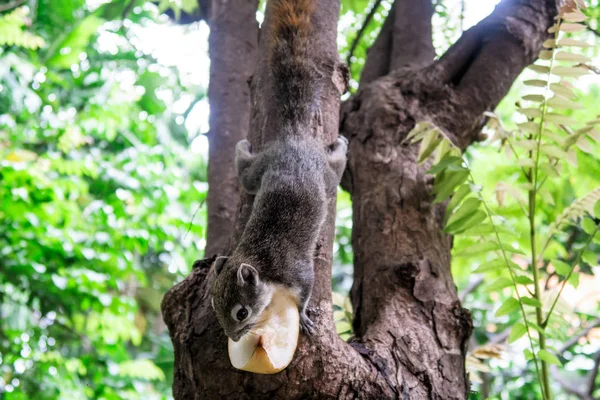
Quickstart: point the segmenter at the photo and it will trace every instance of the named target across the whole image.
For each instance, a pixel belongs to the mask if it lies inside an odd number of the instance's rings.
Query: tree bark
[[[329,217],[321,235],[315,261],[316,281],[311,305],[317,310],[311,316],[318,326],[315,337],[302,336],[292,364],[279,374],[265,376],[233,370],[227,357],[226,338],[216,320],[207,296],[212,282],[211,259],[197,261],[189,277],[166,293],[162,306],[163,316],[168,326],[175,350],[174,399],[314,398],[409,399],[466,399],[469,386],[463,362],[472,325],[469,313],[461,307],[450,271],[451,237],[441,232],[445,205],[432,205],[431,179],[416,162],[416,147],[400,144],[418,120],[433,120],[463,149],[476,140],[485,110],[493,108],[508,90],[520,71],[535,58],[557,11],[557,0],[504,1],[489,18],[470,30],[438,62],[433,62],[431,39],[431,3],[427,0],[397,0],[367,58],[359,92],[342,106],[340,131],[350,140],[349,163],[343,184],[353,197],[353,240],[355,272],[352,291],[355,337],[347,344],[336,335],[332,320],[331,289],[331,258],[335,199],[330,199]],[[338,130],[339,93],[345,88],[345,69],[339,65],[335,44],[339,0],[315,0],[313,54],[324,84],[322,117],[315,122],[315,130],[325,143],[333,142]],[[249,139],[256,149],[279,134],[274,128],[274,110],[266,64],[268,41],[261,41],[257,66],[251,87],[252,109]],[[251,209],[252,199],[243,194],[233,242],[238,238]],[[269,30],[269,6],[263,30]],[[423,20],[407,29],[416,15]],[[412,8],[409,14],[395,11]],[[413,40],[420,45],[404,45]]]
[[[209,50],[211,62],[209,88],[210,116],[208,176],[209,190],[207,198],[208,223],[207,243],[205,251],[206,256],[226,253],[229,248],[229,242],[234,229],[239,201],[239,184],[234,166],[235,145],[239,141],[246,138],[248,134],[250,115],[250,90],[248,86],[248,80],[253,72],[258,48],[258,26],[255,16],[259,0],[238,0],[233,8],[229,1],[215,0],[210,3],[208,23],[210,28],[209,43]]]

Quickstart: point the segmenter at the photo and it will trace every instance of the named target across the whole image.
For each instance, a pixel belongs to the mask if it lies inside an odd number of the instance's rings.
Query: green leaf
[[[497,317],[503,316],[511,313],[517,310],[521,307],[520,306],[519,302],[515,299],[511,297],[511,298],[507,299],[499,308],[496,312],[495,315]]]
[[[542,111],[538,108],[521,108],[517,110],[517,111],[522,114],[529,118],[537,118],[541,117],[542,113]]]
[[[554,113],[546,113],[545,118],[545,120],[549,122],[553,122],[557,124],[562,124],[569,125],[574,123],[573,119],[569,117],[560,114]]]
[[[496,258],[496,259],[486,262],[482,264],[472,272],[475,273],[483,273],[491,271],[497,271],[507,267],[504,260],[500,258]]]
[[[480,224],[462,233],[463,235],[474,236],[480,236],[484,235],[493,234],[494,232],[494,227],[490,224]]]
[[[518,284],[526,285],[535,283],[534,282],[534,281],[529,278],[525,276],[516,276],[515,278],[515,282]]]
[[[527,330],[526,326],[520,322],[516,322],[513,326],[509,335],[508,342],[511,343],[515,342],[517,340],[526,334]],[[518,305],[518,300],[517,303]]]
[[[508,267],[503,257],[486,262],[480,265],[477,269],[472,272],[475,273],[483,273],[493,271],[499,271]],[[508,259],[508,263],[511,268],[519,268],[519,266],[512,261]]]
[[[90,40],[93,35],[97,34],[99,26],[105,21],[94,15],[90,15],[85,18],[72,30],[67,34],[65,38],[56,48],[58,49],[46,62],[47,65],[52,67],[66,69],[79,62],[79,57],[84,51]]]
[[[533,79],[531,80],[525,80],[524,83],[526,86],[541,87],[546,87],[547,83],[547,81],[538,79]]]
[[[575,110],[576,109],[582,109],[585,107],[584,106],[578,103],[571,101],[560,96],[554,96],[548,100],[548,105],[554,108],[559,108]]]
[[[522,97],[523,100],[531,101],[536,102],[542,102],[546,99],[545,98],[543,95],[535,94],[530,94]]]
[[[505,252],[512,253],[516,254],[525,255],[525,254],[522,250],[514,248],[515,247],[509,246],[505,246],[504,249]]]
[[[584,251],[581,258],[584,262],[590,265],[595,266],[597,265],[598,261],[598,255],[593,251]]]
[[[571,99],[577,97],[577,96],[573,90],[560,83],[551,83],[550,88],[554,93]]]
[[[574,11],[562,14],[562,18],[567,21],[574,22],[581,22],[585,21],[588,17],[584,14],[582,13],[578,10],[574,10]]]
[[[144,87],[144,93],[139,101],[141,107],[150,114],[156,115],[166,111],[166,104],[157,96],[156,92],[164,82],[164,78],[157,72],[153,72],[145,71],[138,79],[136,84]]]
[[[530,168],[534,168],[535,166],[535,162],[533,159],[529,158],[522,158],[517,160],[517,164],[522,167]]]
[[[551,49],[555,47],[556,47],[556,43],[554,39],[547,39],[549,40],[545,40],[542,44],[544,48]]]
[[[594,221],[591,219],[587,217],[585,217],[582,222],[581,226],[585,233],[589,235],[593,234],[593,233],[596,229],[596,225]]]
[[[560,31],[567,32],[579,32],[585,30],[586,28],[584,25],[576,23],[562,23],[560,26]]]
[[[552,260],[551,263],[554,268],[559,275],[564,276],[568,275],[571,269],[571,266],[564,262],[559,260]]]
[[[568,282],[576,289],[577,289],[579,285],[580,278],[580,274],[576,273],[572,273],[568,280]]]
[[[527,122],[518,124],[518,127],[523,131],[529,133],[538,134],[540,131],[540,125],[541,124],[530,121]]]
[[[539,333],[544,334],[544,330],[538,325],[535,322],[528,320],[528,326],[534,329],[539,332]]]
[[[537,191],[544,202],[551,205],[555,205],[555,202],[552,194],[546,189],[542,189],[542,190]]]
[[[600,200],[598,200],[595,204],[594,209],[594,213],[595,217],[600,219]]]
[[[440,176],[436,177],[436,182],[434,183],[433,192],[436,196],[434,202],[437,203],[441,202],[447,199],[453,192],[456,187],[463,184],[468,178],[469,174],[469,170],[463,170],[459,171],[446,171]]]
[[[481,210],[477,210],[472,214],[449,225],[443,230],[450,234],[457,234],[477,225],[486,220],[487,216],[485,212]]]
[[[462,159],[461,157],[451,156],[446,156],[438,163],[430,168],[427,172],[429,174],[435,175],[443,170],[447,167],[451,165],[461,165],[462,163]]]
[[[470,184],[465,184],[460,186],[453,195],[449,203],[446,211],[448,219],[451,213],[460,203],[471,191]]]
[[[525,297],[521,297],[521,300],[522,304],[538,308],[541,308],[542,306],[540,302],[536,299],[529,297],[523,296]]]
[[[532,150],[536,149],[538,145],[537,141],[533,140],[518,140],[514,142],[514,146],[522,148],[526,150]]]
[[[591,47],[592,45],[586,42],[574,39],[566,38],[558,41],[558,46],[569,46],[585,48],[587,47]]]
[[[549,144],[544,144],[540,147],[540,151],[544,154],[548,156],[560,159],[565,158],[566,158],[567,154],[566,152],[559,147],[555,145]]]
[[[438,132],[434,130],[430,130],[425,136],[421,142],[419,150],[418,159],[418,163],[421,163],[427,159],[433,152],[437,147],[442,140]]]
[[[404,139],[403,143],[405,143],[412,139],[411,143],[414,143],[422,139],[426,134],[432,130],[434,126],[430,122],[426,121],[419,121],[415,126],[408,134],[406,138]]]
[[[563,77],[579,77],[588,74],[588,70],[584,68],[578,67],[570,67],[558,66],[553,68],[552,73],[552,74]]]
[[[600,131],[596,130],[597,129],[593,129],[588,133],[588,137],[595,142],[600,143]]]
[[[338,334],[348,332],[352,330],[352,327],[350,323],[344,320],[336,322],[336,331]]]
[[[545,66],[534,64],[530,65],[529,64],[528,68],[534,71],[539,73],[546,74],[549,72],[550,72],[550,68],[547,66]]]
[[[591,61],[590,58],[580,54],[576,54],[563,51],[559,51],[555,56],[556,60],[565,61],[570,61],[582,63],[586,63]]]
[[[479,199],[471,197],[464,201],[456,211],[456,212],[451,215],[448,220],[446,227],[466,217],[471,214],[480,207],[481,203]]]
[[[542,360],[550,364],[553,364],[561,366],[562,364],[558,358],[553,354],[544,349],[540,349],[538,353],[538,357]]]
[[[497,243],[493,242],[482,242],[470,246],[466,248],[461,250],[456,256],[470,256],[476,254],[498,250],[501,248]]]
[[[488,292],[492,291],[496,291],[504,288],[513,286],[513,282],[508,278],[504,277],[500,277],[495,281],[493,283],[486,287],[486,291]]]

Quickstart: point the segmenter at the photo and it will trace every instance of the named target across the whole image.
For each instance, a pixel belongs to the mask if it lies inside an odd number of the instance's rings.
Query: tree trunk
[[[342,185],[352,193],[353,213],[354,283],[351,296],[355,313],[355,338],[348,345],[336,335],[332,320],[331,289],[331,255],[335,200],[330,198],[329,219],[322,232],[315,264],[316,283],[311,304],[316,310],[317,334],[310,339],[302,335],[292,364],[279,374],[265,376],[234,370],[228,362],[225,337],[210,306],[207,295],[212,282],[211,259],[198,261],[189,277],[166,293],[161,309],[175,348],[175,399],[262,398],[466,399],[469,387],[464,365],[471,324],[469,313],[460,306],[450,270],[451,237],[441,231],[445,205],[432,205],[431,179],[416,162],[416,147],[400,144],[419,119],[435,122],[463,149],[478,138],[484,111],[495,108],[521,70],[535,58],[557,11],[557,0],[503,1],[491,16],[467,32],[440,60],[434,62],[431,41],[431,1],[397,0],[368,56],[359,92],[342,106],[340,132],[350,140],[349,163]],[[323,142],[332,143],[338,131],[339,90],[345,88],[345,70],[339,63],[335,45],[339,0],[317,0],[314,23],[313,54],[325,85],[321,123],[314,126]],[[274,109],[269,91],[266,61],[268,42],[261,41],[252,87],[251,142],[256,149],[279,133],[272,126]],[[251,198],[243,195],[234,237],[235,243],[251,210]],[[263,30],[269,30],[269,6]]]
[[[211,63],[208,95],[210,103],[210,117],[208,178],[209,188],[207,199],[208,227],[205,255],[221,254],[227,252],[236,220],[236,214],[239,201],[239,183],[233,166],[236,143],[248,136],[250,109],[250,90],[247,82],[253,72],[258,46],[258,25],[255,19],[258,0],[238,0],[233,8],[227,1],[212,1],[210,5],[210,15],[208,21],[210,29],[209,48]]]

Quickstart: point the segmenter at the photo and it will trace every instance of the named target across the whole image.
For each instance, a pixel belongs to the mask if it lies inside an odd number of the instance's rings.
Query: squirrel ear
[[[252,285],[257,285],[259,277],[258,276],[258,272],[255,268],[248,264],[242,263],[238,269],[237,274],[237,281],[240,286],[242,286],[248,283]]]
[[[222,272],[224,264],[228,259],[228,257],[224,256],[220,256],[214,261],[213,268],[214,268],[217,275],[218,275]]]

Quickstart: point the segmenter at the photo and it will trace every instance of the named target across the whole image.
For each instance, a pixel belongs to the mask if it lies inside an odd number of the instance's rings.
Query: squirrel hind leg
[[[298,275],[300,287],[297,299],[300,321],[300,328],[302,332],[308,335],[313,335],[315,326],[314,322],[308,317],[307,312],[308,306],[312,293],[314,278],[314,267],[312,260],[302,265],[301,273]]]
[[[238,178],[244,189],[250,194],[256,194],[260,188],[261,174],[256,166],[257,156],[252,153],[250,144],[248,140],[241,140],[236,146],[235,160]]]

